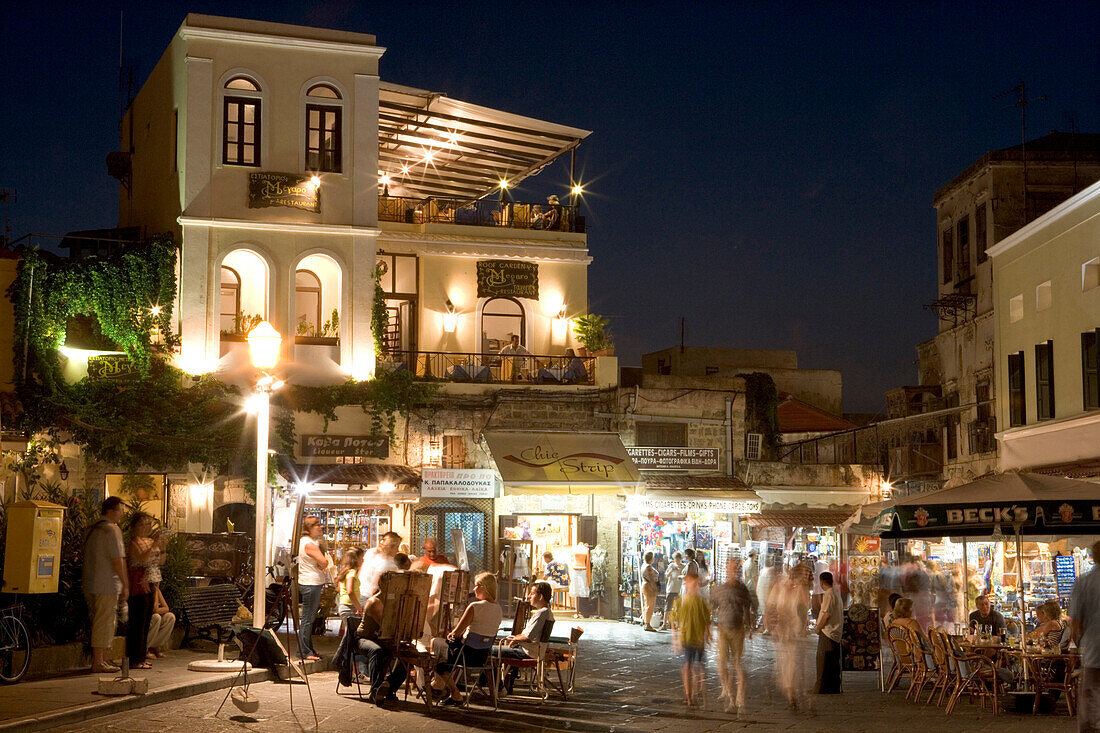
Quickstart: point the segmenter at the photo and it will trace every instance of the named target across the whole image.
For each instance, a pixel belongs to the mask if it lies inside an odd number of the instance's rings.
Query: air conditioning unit
[[[745,455],[747,460],[760,460],[762,456],[763,435],[759,433],[746,433],[746,446]]]

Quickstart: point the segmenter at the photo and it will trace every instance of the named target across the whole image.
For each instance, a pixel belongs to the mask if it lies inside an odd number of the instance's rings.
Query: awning
[[[636,504],[639,511],[657,511],[680,512],[703,511],[738,514],[748,514],[759,512],[762,504],[759,496],[751,490],[694,489],[657,489],[647,488],[644,496],[634,497],[631,502]]]
[[[414,487],[420,486],[420,475],[409,467],[393,464],[365,463],[339,464],[301,464],[292,462],[284,458],[279,460],[279,473],[291,484],[331,484],[355,486],[376,486],[384,484]]]
[[[483,434],[503,482],[505,494],[632,494],[645,485],[617,434],[600,432],[508,431],[488,431]]]
[[[388,176],[390,189],[397,195],[421,198],[429,196],[473,200],[498,192],[501,179],[513,186],[579,145],[589,131],[534,119],[457,100],[436,92],[381,82],[379,88],[379,174]]]
[[[844,509],[815,509],[797,510],[775,509],[764,509],[758,514],[748,514],[744,521],[751,526],[766,527],[836,527],[840,525],[851,515],[852,511]]]
[[[820,487],[806,486],[770,486],[757,484],[752,487],[766,504],[776,504],[787,505],[786,508],[795,509],[803,505],[812,508],[829,508],[854,507],[866,503],[870,497],[870,489],[850,486],[824,486]]]

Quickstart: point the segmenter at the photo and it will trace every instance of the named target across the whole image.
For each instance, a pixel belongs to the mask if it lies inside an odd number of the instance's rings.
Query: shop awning
[[[659,511],[680,512],[703,511],[737,514],[752,514],[760,511],[762,503],[759,496],[751,490],[695,489],[656,489],[647,487],[645,494],[633,499],[640,511]]]
[[[843,523],[851,514],[851,510],[843,509],[812,509],[798,510],[776,509],[763,509],[757,514],[746,515],[745,522],[751,526],[764,527],[836,527]]]
[[[279,465],[279,473],[291,484],[329,484],[355,486],[376,486],[386,484],[392,484],[396,486],[417,487],[420,482],[419,473],[409,467],[391,464],[369,463],[337,464],[299,464],[281,458]]]
[[[754,484],[753,489],[767,505],[782,505],[774,508],[798,509],[803,507],[829,509],[852,508],[848,511],[849,516],[855,507],[868,502],[870,498],[870,488],[847,486],[828,486],[816,487],[794,486],[777,486]]]
[[[488,431],[483,434],[502,480],[505,494],[632,494],[645,486],[617,434],[600,432],[508,431]]]

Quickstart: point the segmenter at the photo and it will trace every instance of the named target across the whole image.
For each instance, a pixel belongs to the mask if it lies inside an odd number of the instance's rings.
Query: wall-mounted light
[[[382,187],[382,195],[387,198],[389,195],[388,187],[391,181],[390,177],[388,173],[383,173],[379,178],[379,183]]]
[[[58,470],[59,476],[62,481],[67,481],[69,477],[70,472],[67,466],[63,460],[59,466]]]
[[[551,340],[556,345],[563,345],[566,340],[566,335],[568,331],[568,320],[565,315],[565,307],[564,304],[556,316],[552,319],[551,326]]]
[[[309,181],[312,187],[316,190],[321,184],[321,178],[315,174],[310,177]]]
[[[458,321],[458,314],[450,300],[448,299],[445,304],[447,309],[442,315],[443,331],[449,334],[455,333]]]
[[[388,494],[392,493],[396,490],[396,486],[391,482],[381,482],[378,486],[380,493],[384,494]]]

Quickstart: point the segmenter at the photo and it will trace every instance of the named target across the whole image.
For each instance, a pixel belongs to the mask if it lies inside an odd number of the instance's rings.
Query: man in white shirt
[[[810,555],[809,558],[812,563],[813,577],[813,582],[811,600],[811,615],[816,619],[820,611],[824,591],[820,579],[822,573],[828,571],[828,563],[821,560],[815,555]]]
[[[362,596],[364,600],[373,595],[377,589],[381,575],[388,571],[395,571],[399,569],[395,559],[402,539],[400,535],[390,530],[381,536],[377,550],[368,552],[364,560],[360,578]]]
[[[506,638],[506,645],[501,648],[499,652],[501,660],[533,658],[538,652],[538,645],[547,636],[546,629],[548,623],[551,628],[555,620],[550,609],[552,590],[550,584],[543,580],[530,585],[527,595],[527,599],[533,609],[530,619],[521,633]],[[512,693],[515,680],[518,676],[519,670],[516,666],[510,665],[511,669],[501,682],[509,694]]]
[[[814,629],[818,633],[817,678],[814,691],[818,694],[837,694],[841,693],[842,672],[841,641],[844,618],[843,606],[839,593],[835,587],[832,574],[825,570],[820,576],[820,581],[823,591],[820,609]]]
[[[531,352],[520,343],[520,338],[518,334],[512,334],[510,342],[500,350],[499,355],[506,358],[502,359],[502,365],[505,370],[505,377],[514,381],[525,375],[529,377],[529,369],[527,356],[531,356]]]
[[[666,592],[666,602],[662,617],[661,630],[670,629],[669,619],[675,600],[679,597],[682,586],[682,578],[684,567],[682,563],[682,555],[679,551],[673,555],[673,560],[665,570]]]

